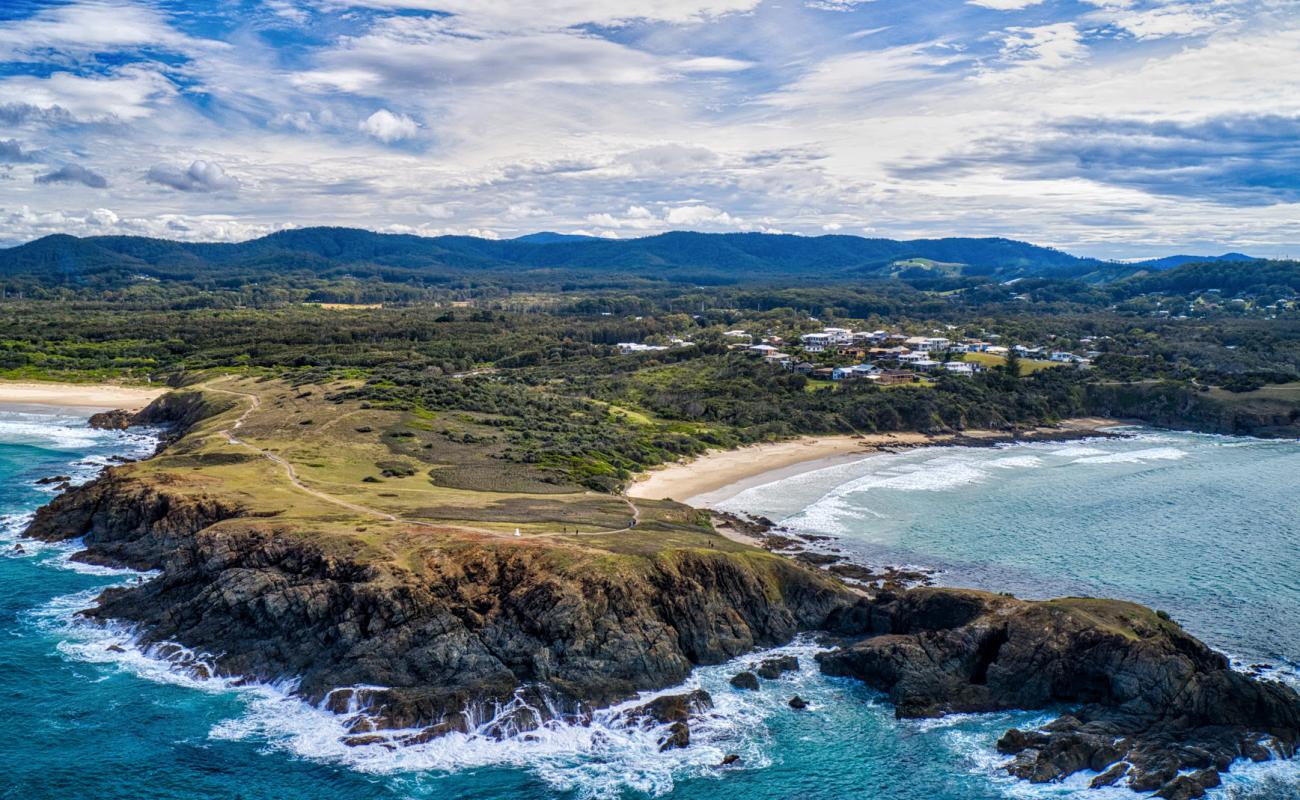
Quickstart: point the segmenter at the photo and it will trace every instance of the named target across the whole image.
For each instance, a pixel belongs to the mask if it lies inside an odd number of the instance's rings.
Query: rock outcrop
[[[265,681],[295,677],[305,698],[319,702],[340,687],[382,686],[349,693],[347,702],[371,709],[359,724],[362,732],[371,727],[458,730],[470,724],[461,713],[468,707],[507,703],[520,691],[531,692],[532,708],[579,718],[591,709],[682,681],[694,666],[721,662],[758,648],[780,645],[802,630],[818,629],[857,599],[830,578],[764,552],[668,548],[652,555],[612,556],[566,545],[508,540],[468,543],[415,556],[408,565],[328,554],[293,523],[249,517],[174,473],[138,474],[116,467],[97,480],[61,496],[38,513],[27,534],[50,541],[85,536],[86,560],[162,570],[159,577],[142,585],[106,591],[89,616],[139,623],[146,643],[173,641],[214,653],[217,672]]]
[[[887,693],[899,717],[931,717],[951,713],[1069,706],[1074,711],[1038,731],[1008,731],[998,748],[1014,758],[1008,766],[1011,773],[1034,782],[1054,781],[1085,769],[1100,772],[1096,785],[1125,782],[1137,791],[1159,791],[1164,796],[1192,796],[1236,760],[1293,756],[1300,739],[1300,696],[1290,688],[1233,671],[1226,658],[1183,631],[1176,623],[1143,607],[1127,602],[1078,598],[1033,602],[967,590],[917,589],[897,595],[884,594],[844,614],[839,624],[871,635],[855,644],[818,656],[826,674],[855,677]],[[1198,778],[1179,774],[1199,769]]]

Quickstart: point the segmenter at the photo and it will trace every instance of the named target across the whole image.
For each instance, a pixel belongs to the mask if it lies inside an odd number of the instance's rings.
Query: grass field
[[[468,415],[419,413],[376,408],[332,396],[349,386],[344,382],[321,386],[292,386],[273,380],[220,376],[193,387],[216,412],[158,457],[122,468],[134,475],[234,504],[246,510],[238,524],[263,525],[313,538],[330,552],[393,561],[406,565],[427,563],[430,551],[469,544],[526,545],[643,555],[669,547],[704,547],[727,550],[746,549],[713,533],[704,514],[670,501],[632,500],[556,481],[554,474],[498,457],[503,446],[491,426]]]
[[[1020,363],[1020,373],[1024,376],[1044,369],[1065,366],[1067,365],[1045,360],[1027,359],[1021,358]],[[1005,364],[1006,359],[1002,356],[985,353],[966,353],[963,359],[969,362],[983,364],[986,368]]]

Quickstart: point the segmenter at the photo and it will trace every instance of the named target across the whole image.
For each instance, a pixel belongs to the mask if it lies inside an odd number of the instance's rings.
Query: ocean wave
[[[1138,463],[1150,461],[1161,461],[1180,460],[1185,458],[1190,454],[1186,451],[1176,447],[1155,447],[1137,450],[1125,451],[1103,455],[1089,456],[1075,459],[1073,463],[1078,464],[1107,464]]]
[[[823,649],[807,637],[781,648],[750,654],[722,665],[699,668],[682,685],[647,693],[595,713],[588,725],[551,720],[536,728],[501,736],[499,732],[527,706],[522,696],[500,707],[465,709],[476,726],[468,733],[453,733],[422,744],[394,747],[394,743],[418,730],[379,731],[382,740],[354,747],[346,744],[350,725],[366,710],[354,704],[342,715],[295,697],[295,681],[260,684],[217,676],[213,658],[203,653],[170,643],[141,646],[138,631],[125,625],[94,623],[76,615],[92,603],[100,588],[58,598],[34,614],[39,624],[60,638],[58,649],[67,658],[124,669],[142,679],[209,692],[237,692],[245,702],[244,713],[216,724],[209,733],[213,740],[255,741],[309,760],[342,765],[367,774],[454,773],[486,767],[512,767],[529,771],[554,789],[584,798],[616,798],[630,791],[657,797],[667,794],[684,778],[719,776],[728,770],[763,768],[771,763],[764,723],[775,715],[796,713],[787,707],[788,696],[797,691],[814,698],[823,679],[812,656]],[[667,725],[642,726],[629,722],[622,713],[660,696],[701,689],[711,692],[715,706],[691,722],[691,746],[659,752]],[[737,691],[727,684],[731,675],[773,655],[797,655],[801,671],[781,681],[768,681],[759,692]],[[719,770],[724,755],[741,755],[738,765]]]

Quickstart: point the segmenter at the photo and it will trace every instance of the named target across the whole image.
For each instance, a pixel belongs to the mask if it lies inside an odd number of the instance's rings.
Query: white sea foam
[[[1079,464],[1104,464],[1137,463],[1152,461],[1160,461],[1181,460],[1188,456],[1187,451],[1174,447],[1155,447],[1079,458],[1073,462]]]
[[[216,725],[209,734],[216,740],[258,741],[307,759],[340,764],[365,773],[456,772],[484,767],[512,767],[529,770],[553,788],[587,798],[618,798],[630,790],[653,796],[666,795],[681,778],[722,774],[718,767],[724,755],[734,752],[743,758],[734,769],[761,768],[770,764],[764,722],[775,714],[792,713],[784,703],[790,694],[822,680],[812,657],[820,648],[807,639],[774,650],[750,655],[719,666],[698,669],[680,686],[646,694],[595,714],[589,725],[550,721],[537,728],[499,737],[500,723],[521,710],[523,698],[486,713],[471,713],[478,723],[470,733],[453,733],[423,744],[393,747],[389,743],[417,731],[384,731],[387,741],[352,747],[345,744],[350,720],[365,710],[354,707],[343,716],[295,698],[293,681],[265,686],[217,677],[210,656],[172,644],[140,648],[135,631],[125,626],[92,624],[75,613],[92,604],[98,589],[59,598],[34,614],[40,624],[60,636],[59,651],[69,658],[90,663],[112,665],[148,680],[205,691],[238,693],[245,701],[245,713]],[[662,695],[680,693],[698,688],[710,691],[715,707],[692,722],[690,748],[658,751],[667,726],[640,727],[625,720],[620,713]],[[729,676],[767,656],[789,654],[800,656],[801,672],[759,692],[735,691],[726,683]]]

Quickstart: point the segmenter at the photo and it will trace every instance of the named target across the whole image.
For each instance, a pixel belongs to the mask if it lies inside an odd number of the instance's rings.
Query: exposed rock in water
[[[795,556],[795,559],[811,566],[822,566],[836,563],[844,560],[844,557],[825,553],[807,552],[802,552]]]
[[[1118,764],[1127,763],[1128,785],[1135,790],[1167,792],[1170,797],[1193,797],[1191,781],[1177,777],[1185,770],[1226,770],[1236,758],[1267,759],[1271,753],[1292,757],[1300,740],[1300,694],[1279,683],[1262,681],[1230,669],[1229,661],[1151,610],[1127,602],[1078,598],[1033,602],[967,590],[915,589],[899,595],[884,593],[844,615],[841,623],[874,635],[850,646],[817,656],[826,674],[856,677],[888,694],[899,717],[932,717],[952,713],[1073,705],[1076,711],[1037,731],[1010,730],[998,743],[999,751],[1016,757],[1007,767],[1014,775],[1035,782],[1055,781],[1086,768],[1104,773],[1096,782],[1122,780]],[[1196,781],[1218,779],[1206,772]]]
[[[800,697],[796,695],[788,703],[789,707],[796,710],[801,710],[807,708],[808,703]]]
[[[91,428],[105,430],[125,430],[130,426],[133,415],[124,409],[115,409],[94,414],[89,418],[88,423]]]
[[[525,541],[476,542],[423,552],[416,572],[392,561],[355,559],[322,549],[311,534],[274,519],[253,518],[225,501],[205,495],[200,481],[172,473],[136,473],[126,466],[61,496],[37,514],[27,534],[50,541],[85,536],[88,560],[102,559],[162,573],[144,585],[107,590],[89,616],[140,623],[145,645],[170,640],[217,655],[209,660],[219,674],[266,681],[295,676],[306,699],[316,703],[341,686],[386,686],[354,691],[351,702],[368,712],[376,728],[423,728],[432,736],[448,729],[438,727],[469,706],[508,703],[522,686],[537,687],[531,708],[581,721],[588,710],[684,681],[691,669],[788,642],[798,631],[820,628],[858,599],[829,577],[766,553],[676,550],[624,557],[612,568],[578,550]],[[510,722],[520,730],[545,722],[531,711]]]
[[[784,673],[799,670],[799,663],[797,657],[791,655],[767,659],[761,662],[755,671],[759,677],[770,680],[778,678]]]
[[[71,477],[67,475],[58,475],[52,476],[43,477],[33,482],[37,485],[42,485],[63,484],[70,481]]]
[[[726,754],[724,757],[719,766],[729,766],[741,761],[741,757],[737,754]]]
[[[753,672],[745,671],[732,677],[730,681],[730,685],[738,689],[753,691],[759,690],[759,684],[757,676]]]

